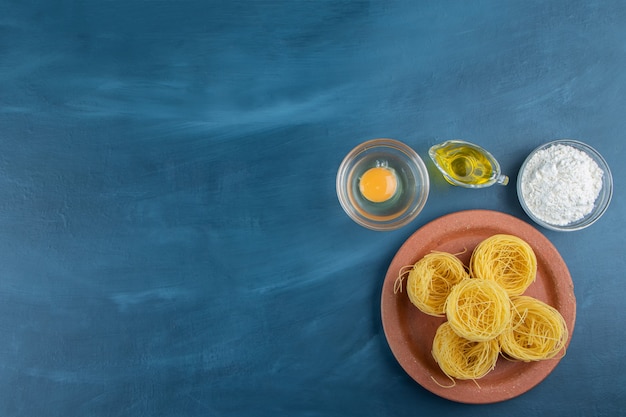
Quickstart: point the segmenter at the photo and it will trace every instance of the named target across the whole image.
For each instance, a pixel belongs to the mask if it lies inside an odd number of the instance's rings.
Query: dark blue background
[[[508,416],[617,416],[626,408],[625,262],[624,249],[624,135],[626,125],[626,3],[619,1],[282,1],[0,0],[0,414],[4,416]],[[507,402],[484,406],[459,405],[432,395],[408,377],[393,358],[380,324],[380,291],[385,272],[398,247],[420,226],[446,213],[473,208],[497,209],[529,221],[519,206],[514,185],[521,162],[539,144],[562,137],[580,139],[594,146],[609,161],[615,180],[615,194],[607,214],[591,228],[567,234],[540,229],[556,245],[571,270],[578,303],[577,322],[569,350],[555,371],[535,389]],[[509,186],[470,191],[448,186],[432,171],[431,195],[421,216],[401,230],[383,233],[360,228],[343,213],[335,195],[335,173],[345,154],[361,141],[386,136],[405,141],[426,159],[429,146],[447,139],[461,138],[486,146],[512,178]]]

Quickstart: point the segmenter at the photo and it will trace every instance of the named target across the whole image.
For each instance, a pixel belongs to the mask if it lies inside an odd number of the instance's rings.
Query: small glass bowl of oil
[[[508,176],[502,174],[500,166],[497,160],[487,151],[478,145],[468,142],[460,140],[451,140],[432,146],[429,150],[429,155],[438,169],[443,175],[447,182],[453,185],[468,188],[481,188],[490,186],[494,184],[507,185],[509,181]]]
[[[414,220],[424,206],[428,197],[430,184],[427,169],[422,159],[412,148],[397,140],[384,138],[367,141],[357,146],[348,153],[340,165],[336,180],[336,188],[339,201],[345,212],[357,223],[372,230],[385,231],[397,229]]]

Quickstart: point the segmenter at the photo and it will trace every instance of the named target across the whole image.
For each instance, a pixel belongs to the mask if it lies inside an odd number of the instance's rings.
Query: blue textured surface
[[[619,1],[282,1],[140,1],[0,0],[0,416],[503,416],[618,416],[626,410],[625,258],[624,253],[624,133],[626,129],[626,3]],[[410,145],[425,158],[428,147],[446,139],[461,138],[481,144],[495,154],[514,183],[521,162],[536,145],[564,136],[584,140],[603,154],[613,170],[616,191],[608,213],[591,228],[568,234],[542,230],[559,250],[572,272],[578,304],[577,324],[567,356],[544,382],[530,392],[507,402],[484,406],[468,406],[440,399],[420,387],[404,373],[391,354],[380,325],[380,289],[387,266],[403,241],[420,226],[446,213],[471,208],[496,209],[525,219],[512,185],[475,191],[449,187],[434,175],[430,198],[420,218],[396,232],[373,232],[357,226],[340,210],[333,185],[340,160],[357,143],[376,137],[394,137]]]

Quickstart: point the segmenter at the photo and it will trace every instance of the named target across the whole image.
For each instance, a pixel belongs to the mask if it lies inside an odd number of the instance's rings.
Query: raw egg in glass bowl
[[[398,229],[415,219],[426,203],[429,192],[429,178],[427,169],[422,159],[414,150],[402,142],[392,139],[374,139],[360,144],[348,153],[340,165],[336,180],[336,187],[338,198],[343,209],[356,223],[373,230],[384,231]]]

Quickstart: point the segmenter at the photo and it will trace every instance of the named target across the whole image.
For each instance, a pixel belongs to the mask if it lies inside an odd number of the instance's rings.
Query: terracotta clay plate
[[[457,380],[456,385],[450,388],[442,387],[451,385],[450,379],[443,374],[431,355],[432,343],[436,329],[446,319],[426,315],[410,303],[403,283],[403,292],[394,293],[394,284],[401,268],[406,265],[411,265],[433,250],[456,253],[466,266],[472,251],[479,242],[488,237],[500,233],[516,235],[530,244],[537,257],[538,268],[536,280],[524,294],[540,299],[558,309],[565,319],[571,339],[575,324],[576,304],[571,277],[565,262],[550,241],[534,227],[508,214],[484,210],[471,210],[446,215],[429,223],[415,232],[401,247],[391,262],[382,289],[381,309],[383,328],[392,352],[405,371],[417,382],[426,389],[437,395],[457,402],[482,404],[504,401],[523,394],[538,384],[553,371],[563,354],[553,359],[535,362],[513,362],[500,357],[494,370],[477,381],[479,386],[470,380]]]

